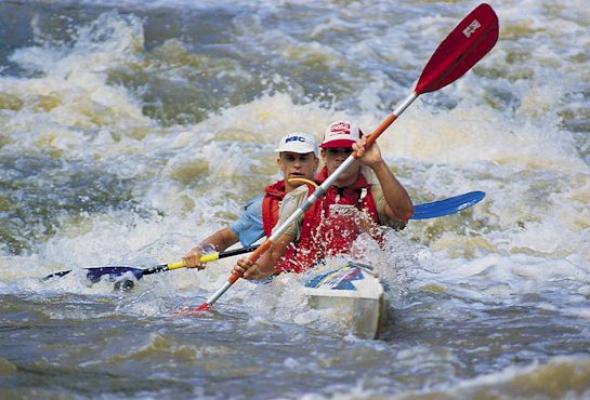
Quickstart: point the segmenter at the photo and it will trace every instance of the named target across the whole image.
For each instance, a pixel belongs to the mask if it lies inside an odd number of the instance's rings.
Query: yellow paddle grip
[[[217,260],[219,259],[219,252],[214,252],[201,256],[200,261],[202,262],[200,263],[205,263]]]
[[[208,254],[201,256],[200,261],[202,263],[206,263],[217,260],[219,259],[220,253],[218,252],[213,252]],[[167,269],[170,270],[178,269],[186,267],[186,264],[184,260],[178,262],[169,264],[167,265]]]
[[[168,264],[168,270],[172,270],[182,268],[186,266],[186,264],[184,260],[174,263]]]

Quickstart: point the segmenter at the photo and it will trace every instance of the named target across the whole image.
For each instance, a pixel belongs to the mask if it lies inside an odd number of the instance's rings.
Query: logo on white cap
[[[278,148],[275,149],[276,152],[293,152],[303,154],[309,153],[313,152],[317,157],[319,153],[317,143],[314,136],[304,133],[299,132],[295,132],[287,135],[282,138],[279,144]]]
[[[342,134],[350,135],[351,134],[352,126],[350,122],[346,121],[338,121],[333,123],[329,126],[329,127],[327,131],[327,136]]]
[[[354,143],[362,137],[362,131],[355,125],[348,121],[343,120],[339,121],[336,121],[330,124],[326,130],[324,135],[324,139],[320,147],[324,148],[345,147],[351,147],[353,143]]]

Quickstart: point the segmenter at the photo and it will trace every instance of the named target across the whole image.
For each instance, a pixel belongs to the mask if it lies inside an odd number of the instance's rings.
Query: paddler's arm
[[[258,196],[248,201],[244,207],[240,217],[228,227],[219,230],[203,240],[186,254],[183,259],[189,268],[195,267],[201,269],[205,268],[204,264],[200,262],[200,258],[206,253],[214,251],[222,252],[239,241],[241,242],[244,247],[250,246],[264,235],[264,231],[262,225],[262,196]]]
[[[294,240],[294,236],[288,233],[285,233],[279,237],[276,242],[273,243],[270,249],[261,256],[255,264],[251,263],[248,258],[243,258],[239,260],[233,270],[233,272],[242,274],[242,278],[249,280],[260,280],[272,275],[275,273],[275,266],[286,252],[288,247]]]
[[[405,225],[414,213],[413,204],[407,192],[401,183],[395,177],[384,161],[381,155],[380,150],[376,142],[370,148],[366,149],[366,136],[352,146],[359,157],[359,161],[373,170],[381,186],[386,203],[383,211],[389,219],[400,221]]]
[[[239,237],[228,227],[219,230],[206,238],[188,252],[183,258],[187,268],[196,268],[201,269],[206,268],[204,264],[200,262],[200,258],[207,252],[216,251],[221,252],[239,241]]]

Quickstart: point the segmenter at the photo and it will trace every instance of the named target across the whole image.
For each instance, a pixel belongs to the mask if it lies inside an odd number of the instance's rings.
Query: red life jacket
[[[311,267],[318,261],[328,256],[349,252],[354,241],[360,233],[367,232],[378,239],[378,235],[372,228],[380,224],[376,205],[370,189],[371,186],[363,175],[359,175],[357,181],[349,187],[343,189],[332,186],[327,190],[325,196],[317,200],[304,215],[300,235],[299,243],[295,247],[292,243],[275,268],[276,272],[288,271],[293,272],[300,272]],[[325,166],[316,178],[317,183],[323,182],[328,176]],[[313,192],[314,188],[309,188],[309,195]]]
[[[265,194],[262,203],[262,217],[264,233],[268,237],[270,237],[273,228],[278,221],[279,215],[279,205],[285,195],[285,184],[284,179],[264,188]]]

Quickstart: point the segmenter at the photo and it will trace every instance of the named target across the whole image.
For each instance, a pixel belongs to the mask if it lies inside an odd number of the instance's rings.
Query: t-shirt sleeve
[[[262,217],[262,206],[263,196],[259,196],[247,202],[239,218],[229,226],[232,232],[238,236],[242,245],[246,247],[251,245],[264,236],[264,231]]]
[[[279,218],[277,224],[273,230],[273,234],[276,228],[280,226],[301,206],[308,196],[308,189],[306,185],[302,185],[285,195],[279,209]],[[285,230],[284,234],[288,234],[298,240],[303,217],[303,214]]]

